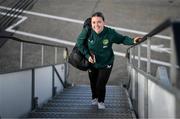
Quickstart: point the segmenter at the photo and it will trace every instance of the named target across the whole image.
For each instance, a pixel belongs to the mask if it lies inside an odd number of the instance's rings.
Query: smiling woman
[[[105,20],[103,15],[101,14],[103,13],[97,12],[96,15],[94,14],[96,16],[92,17],[91,21],[92,27],[92,29],[97,33],[98,33],[102,32],[105,24],[104,20]]]
[[[104,101],[105,99],[106,85],[108,81],[113,65],[114,59],[114,55],[112,47],[113,43],[119,44],[130,45],[134,44],[135,40],[141,39],[138,37],[134,38],[134,39],[127,36],[124,36],[116,32],[115,30],[105,26],[105,20],[103,14],[100,12],[95,12],[91,17],[91,29],[87,28],[85,27],[82,31],[77,39],[77,45],[82,54],[86,55],[85,56],[91,64],[91,66],[88,72],[89,76],[92,94],[92,104],[94,105],[98,104],[98,108],[100,109],[104,109],[105,108]],[[86,38],[89,31],[90,29],[91,31],[91,33],[88,39],[88,46],[83,46],[84,42],[86,42]]]

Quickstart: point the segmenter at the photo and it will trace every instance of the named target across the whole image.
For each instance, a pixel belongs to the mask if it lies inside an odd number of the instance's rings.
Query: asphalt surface
[[[76,39],[81,31],[83,21],[93,13],[93,12],[100,11],[104,13],[105,19],[107,25],[115,27],[118,32],[124,35],[127,35],[131,37],[139,36],[143,36],[142,32],[148,33],[162,22],[168,18],[179,18],[180,10],[180,1],[178,0],[125,0],[39,0],[32,7],[29,11],[34,13],[23,13],[22,16],[26,16],[28,18],[13,29],[17,29],[13,36],[26,40],[49,43],[48,39],[52,40],[53,39],[64,41],[68,41],[68,43],[58,43],[54,42],[53,44],[58,44],[63,46],[67,46],[70,52],[71,52],[73,45],[76,41]],[[6,44],[0,51],[1,61],[1,69],[8,69],[15,68],[19,66],[18,62],[19,58],[18,50],[13,50],[18,48],[20,46],[18,44],[8,41],[10,45]],[[126,63],[127,61],[124,57],[116,55],[114,65],[108,84],[119,85],[127,79],[127,67]],[[87,72],[83,72],[76,69],[69,65],[70,72],[68,80],[77,84],[88,84],[89,82]],[[33,62],[36,66],[36,64],[40,63],[40,59],[36,58],[40,55],[39,51],[34,50],[37,49],[30,47],[27,50],[29,55],[25,56],[25,61],[24,66],[30,66]],[[156,52],[152,51],[152,58],[159,61],[168,62],[170,61],[170,57],[169,53],[164,53]],[[170,48],[170,40],[166,38],[153,38],[151,42],[154,45],[159,45],[163,44],[165,48]],[[114,50],[121,53],[125,53],[128,46],[114,44],[113,48]],[[0,0],[1,6],[8,7],[13,0]],[[171,36],[171,29],[169,29],[159,34],[161,35],[169,37]],[[46,62],[47,64],[53,60],[53,54],[48,51],[46,58],[50,58]],[[146,55],[146,48],[142,46],[142,56],[145,57]],[[31,34],[47,37],[46,38],[38,37],[38,38]],[[130,29],[126,31],[122,29],[120,31],[118,28]],[[14,58],[10,58],[6,54],[10,54]],[[26,32],[21,34],[17,32],[17,31],[21,31]],[[34,51],[37,55],[31,56]],[[29,35],[24,33],[32,33]],[[136,31],[133,33],[131,30]],[[16,59],[15,61],[12,59]]]

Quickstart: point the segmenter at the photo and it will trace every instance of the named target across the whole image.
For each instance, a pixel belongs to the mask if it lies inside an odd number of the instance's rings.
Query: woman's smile
[[[97,16],[93,16],[95,17],[92,17],[91,21],[92,29],[98,34],[102,32],[104,28],[105,23],[104,22],[102,18]]]

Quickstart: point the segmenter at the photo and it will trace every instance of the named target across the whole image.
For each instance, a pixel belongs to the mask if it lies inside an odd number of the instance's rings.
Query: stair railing
[[[9,39],[20,42],[20,59],[19,57],[20,61],[19,61],[20,63],[19,68],[24,70],[23,67],[23,43],[35,44],[36,45],[41,45],[41,66],[44,66],[44,46],[48,46],[56,48],[55,49],[54,60],[55,58],[54,64],[52,65],[53,67],[53,73],[54,71],[57,75],[59,79],[63,86],[64,87],[65,87],[65,83],[63,83],[62,79],[58,73],[58,72],[55,66],[54,65],[57,64],[57,48],[63,48],[64,50],[63,58],[65,59],[65,68],[66,66],[65,73],[66,71],[65,77],[68,77],[68,70],[67,72],[68,64],[68,48],[64,46],[57,45],[53,45],[45,43],[42,43],[30,41],[26,41],[16,37],[10,36],[0,36],[0,40],[1,38],[4,39]]]
[[[178,53],[179,51],[176,44],[175,43],[179,42],[179,38],[180,32],[179,34],[180,25],[180,21],[178,20],[167,19],[161,24],[149,33],[143,37],[141,41],[131,46],[127,49],[126,56],[128,59],[128,64],[129,82],[127,85],[127,87],[129,91],[133,106],[137,116],[141,118],[173,118],[180,117],[179,112],[179,108],[180,95],[179,90],[180,86],[178,87],[179,80],[180,76],[180,69],[179,67],[176,59],[180,59]],[[151,69],[152,71],[153,67],[151,67],[152,63],[151,54],[151,43],[152,37],[163,31],[169,27],[172,32],[172,36],[173,36],[170,42],[171,44],[170,63],[169,68],[170,66],[170,78],[166,77],[170,83],[170,85],[165,84],[159,77],[153,76],[151,73]],[[143,59],[141,55],[141,46],[146,40],[147,42],[147,53],[146,51],[147,58],[148,59],[144,60],[146,65],[146,69],[143,70],[142,59]],[[162,104],[160,103],[164,101],[165,102],[172,101],[171,106],[172,107],[164,106],[167,104]],[[160,94],[157,92],[161,92]],[[153,103],[150,102],[152,101]],[[163,107],[163,112],[162,110]],[[157,110],[155,111],[152,110]]]
[[[52,96],[55,96],[57,91],[55,84],[55,73],[56,75],[63,87],[64,88],[66,87],[67,81],[66,82],[68,75],[68,48],[64,46],[57,45],[53,45],[45,43],[36,42],[30,41],[26,41],[16,37],[10,36],[0,36],[0,40],[1,38],[4,39],[13,40],[19,42],[20,42],[20,48],[19,69],[12,71],[8,71],[1,73],[0,74],[5,74],[13,72],[22,71],[26,70],[27,69],[32,69],[32,101],[31,105],[32,104],[31,108],[32,110],[38,107],[38,97],[35,97],[35,68],[44,67],[48,65],[45,65],[44,62],[44,46],[46,46],[53,47],[54,49],[55,54],[54,55],[54,63],[47,66],[51,65],[52,65]],[[32,44],[36,45],[40,45],[41,47],[41,64],[40,66],[24,68],[23,65],[23,58],[24,52],[23,54],[24,48],[24,43]],[[55,65],[59,64],[58,63],[58,48],[63,49],[64,49],[63,56],[64,62],[64,66],[61,68],[65,68],[64,71],[64,80],[63,80],[58,71]]]
[[[44,64],[44,46],[48,46],[56,48],[55,49],[55,59],[54,57],[55,61],[54,61],[55,63],[54,64],[58,63],[57,62],[57,48],[63,48],[64,50],[64,58],[67,63],[68,58],[67,60],[68,56],[68,48],[64,46],[57,45],[53,45],[45,43],[42,43],[30,41],[26,41],[16,37],[10,36],[0,36],[0,40],[2,38],[9,39],[20,42],[21,43],[20,46],[20,59],[19,63],[20,61],[19,65],[20,64],[19,68],[22,69],[23,67],[23,43],[27,43],[32,44],[41,45],[41,66],[45,65]]]

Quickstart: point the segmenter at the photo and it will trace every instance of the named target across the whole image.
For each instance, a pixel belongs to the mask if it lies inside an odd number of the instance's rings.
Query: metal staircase
[[[97,105],[91,105],[91,94],[90,87],[87,85],[80,85],[78,86],[71,87],[64,89],[64,91],[63,92],[56,96],[46,104],[45,104],[41,107],[37,109],[36,109],[29,114],[29,118],[111,118],[116,119],[114,118],[120,119],[135,118],[135,116],[130,103],[129,98],[127,94],[125,89],[118,86],[107,86],[105,105],[106,105],[106,109],[102,110],[97,109]]]

